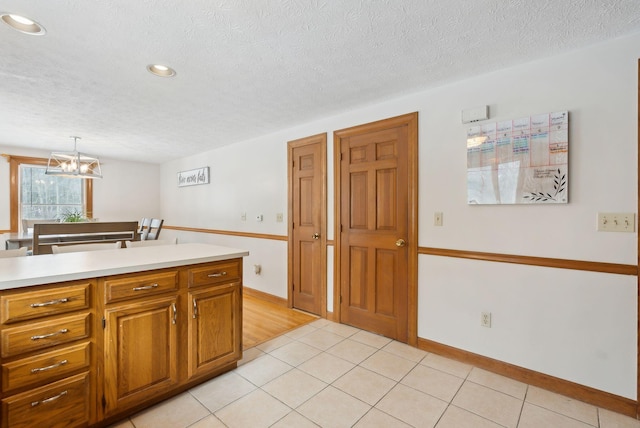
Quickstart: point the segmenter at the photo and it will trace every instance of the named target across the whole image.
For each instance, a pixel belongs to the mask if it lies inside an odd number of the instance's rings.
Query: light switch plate
[[[635,213],[598,213],[597,226],[597,231],[610,232],[635,232]]]
[[[441,212],[434,212],[434,226],[443,226],[443,213]]]

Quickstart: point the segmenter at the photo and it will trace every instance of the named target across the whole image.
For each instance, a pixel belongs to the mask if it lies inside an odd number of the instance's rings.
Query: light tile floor
[[[640,421],[433,354],[349,326],[319,320],[246,351],[238,368],[118,423],[113,428],[141,428],[152,427],[183,428],[338,427],[347,427],[528,428],[590,428],[640,428]]]

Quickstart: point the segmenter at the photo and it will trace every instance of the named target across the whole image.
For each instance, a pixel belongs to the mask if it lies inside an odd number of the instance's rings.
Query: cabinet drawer
[[[105,297],[106,303],[158,294],[173,290],[177,290],[178,286],[178,271],[168,271],[164,272],[138,275],[131,275],[115,278],[105,280]]]
[[[2,428],[29,428],[40,426],[49,428],[86,426],[89,421],[89,411],[90,389],[88,374],[83,373],[25,393],[15,395],[2,400],[3,423]]]
[[[89,336],[90,332],[90,313],[63,317],[47,321],[2,329],[1,336],[2,357],[9,357],[32,351],[46,348],[84,338]]]
[[[5,324],[74,311],[88,308],[90,299],[89,295],[91,282],[87,281],[68,286],[65,286],[40,290],[0,295],[0,323]]]
[[[87,342],[81,344],[71,346],[51,352],[41,354],[2,365],[2,390],[6,392],[10,390],[35,384],[48,382],[54,379],[62,377],[80,369],[89,367],[90,361],[90,344]]]
[[[241,278],[242,271],[241,260],[239,259],[220,262],[199,267],[192,268],[188,270],[188,287],[192,287],[237,281]]]

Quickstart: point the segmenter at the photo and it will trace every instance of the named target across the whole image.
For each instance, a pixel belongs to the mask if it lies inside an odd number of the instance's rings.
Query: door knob
[[[404,247],[406,245],[406,241],[404,239],[400,238],[395,243],[396,246],[399,247]]]
[[[320,234],[316,232],[317,233],[315,233],[312,235],[313,239],[318,240],[320,238]]]

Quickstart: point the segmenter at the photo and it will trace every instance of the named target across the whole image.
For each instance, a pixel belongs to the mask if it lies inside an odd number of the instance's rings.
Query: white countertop
[[[205,244],[190,243],[175,245],[165,245],[107,250],[7,258],[0,258],[0,290],[5,290],[21,287],[120,274],[137,272],[202,263],[248,256],[248,251],[239,249]]]

